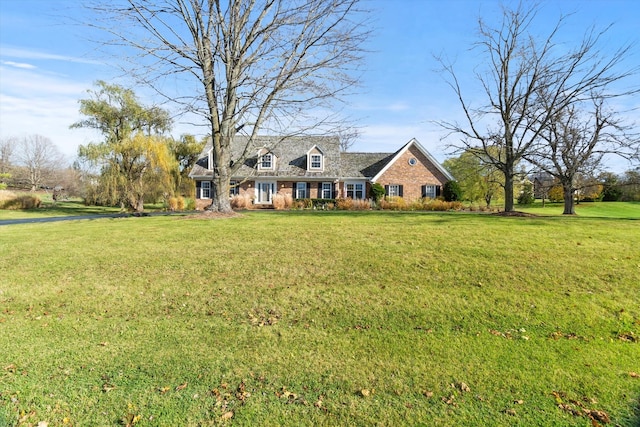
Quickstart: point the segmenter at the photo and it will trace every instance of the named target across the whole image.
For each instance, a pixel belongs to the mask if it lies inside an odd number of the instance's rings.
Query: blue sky
[[[412,138],[417,138],[440,162],[449,156],[443,137],[445,133],[432,121],[460,119],[461,110],[453,93],[445,83],[433,55],[443,54],[455,61],[459,76],[468,93],[473,94],[478,85],[472,78],[473,68],[482,63],[482,57],[469,49],[477,38],[477,20],[481,15],[487,22],[498,22],[501,16],[500,2],[493,0],[364,0],[373,11],[374,33],[370,40],[360,93],[349,98],[346,113],[357,119],[362,134],[351,150],[392,152]],[[78,102],[97,79],[128,85],[115,79],[119,72],[111,66],[95,59],[96,46],[88,41],[87,27],[67,24],[74,20],[81,22],[87,19],[77,0],[5,0],[0,3],[0,137],[21,136],[36,133],[50,138],[70,160],[75,156],[78,146],[100,138],[89,130],[70,130],[68,126],[79,119]],[[589,26],[603,27],[613,24],[604,40],[612,49],[628,42],[640,43],[640,2],[635,0],[542,1],[537,30],[543,35],[550,25],[556,22],[560,14],[573,14],[561,33],[561,40],[577,44]],[[202,131],[178,122],[173,133],[176,137],[183,132],[197,133]],[[612,162],[612,168],[622,171],[628,168],[626,162]],[[640,64],[637,46],[628,66]],[[640,102],[636,99],[630,101],[640,108]],[[157,100],[142,99],[150,104]]]

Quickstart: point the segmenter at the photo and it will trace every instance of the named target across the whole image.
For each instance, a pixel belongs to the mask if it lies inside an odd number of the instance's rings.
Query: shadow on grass
[[[630,421],[630,426],[636,427],[640,427],[640,394],[633,412],[633,415]]]
[[[36,210],[39,212],[45,212],[52,215],[59,216],[91,215],[92,214],[102,214],[119,213],[121,209],[117,208],[100,206],[89,206],[85,205],[80,201],[62,201],[64,202],[52,203],[46,203]]]
[[[50,202],[45,202],[37,209],[31,211],[33,212],[44,213],[48,216],[74,216],[97,215],[126,213],[118,207],[100,206],[93,206],[85,205],[81,200],[71,200],[54,203]],[[155,212],[163,210],[159,205],[145,205],[145,212]]]

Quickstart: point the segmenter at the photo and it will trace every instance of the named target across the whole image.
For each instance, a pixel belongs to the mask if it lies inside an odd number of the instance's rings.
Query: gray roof
[[[243,151],[247,148],[248,157],[235,174],[238,177],[254,176],[259,177],[294,177],[317,178],[334,178],[340,176],[340,146],[338,137],[316,136],[306,136],[282,138],[260,136],[248,148],[249,139],[245,137],[235,137],[231,149],[233,162],[240,158]],[[192,170],[189,176],[196,177],[212,176],[212,171],[208,169],[208,157],[213,145],[209,141],[203,150],[198,161]],[[256,169],[258,158],[258,151],[266,148],[277,157],[275,171],[260,171]],[[307,153],[316,146],[324,155],[324,171],[320,172],[307,170]]]
[[[339,137],[317,136],[309,136],[289,137],[285,139],[278,137],[260,136],[246,149],[249,154],[242,166],[238,169],[233,178],[258,177],[282,178],[331,179],[371,179],[379,174],[403,150],[411,144],[417,144],[422,151],[433,161],[435,166],[451,179],[450,175],[413,139],[399,150],[393,153],[341,152]],[[213,171],[208,169],[208,158],[213,146],[210,141],[203,150],[198,161],[192,170],[189,176],[201,178],[213,176]],[[258,152],[265,147],[276,156],[276,169],[272,171],[263,171],[257,170]],[[322,151],[324,158],[324,171],[320,172],[307,170],[307,153],[315,147]],[[232,146],[232,160],[237,161],[249,142],[248,137],[235,137]]]
[[[377,174],[393,157],[395,153],[377,153],[355,152],[341,152],[341,178],[367,178],[369,179]]]

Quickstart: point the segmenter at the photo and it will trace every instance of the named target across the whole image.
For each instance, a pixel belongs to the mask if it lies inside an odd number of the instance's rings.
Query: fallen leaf
[[[178,391],[185,389],[187,386],[187,382],[184,383],[176,387],[175,390]]]
[[[455,402],[455,395],[451,394],[448,398],[444,397],[443,396],[442,401],[449,405],[456,406],[458,405]]]
[[[170,390],[170,387],[166,386],[164,387],[162,387],[157,390],[162,394],[166,394],[165,393]]]
[[[104,341],[106,342],[100,342],[99,345],[104,347],[108,345],[108,342]]]
[[[513,416],[517,415],[516,410],[512,408],[508,408],[510,409],[505,409],[503,412],[508,415]]]
[[[515,400],[514,403],[514,404],[518,404],[520,405],[524,404],[524,401],[520,399],[519,400]]]
[[[610,419],[607,413],[603,412],[605,411],[593,410],[585,409],[585,412],[590,419],[600,422],[605,424],[610,423]]]
[[[234,415],[234,413],[233,411],[229,411],[225,413],[221,416],[222,421],[223,420],[227,420],[231,419]]]
[[[639,374],[635,372],[629,372],[629,376],[633,378],[640,378],[640,374]]]
[[[35,411],[30,411],[32,412],[27,413],[19,419],[18,423],[20,424],[26,422],[27,419],[34,415],[35,415]]]
[[[470,392],[471,390],[467,384],[463,382],[461,382],[458,384],[458,388],[463,392]]]
[[[46,421],[40,421],[39,423],[38,421],[37,427],[48,427],[49,423]]]
[[[371,393],[370,390],[366,389],[362,389],[360,392],[360,393],[363,397],[367,397],[370,396]]]
[[[427,390],[423,391],[423,395],[428,398],[429,398],[433,397],[434,393],[431,391],[425,391]]]
[[[577,410],[571,406],[567,404],[558,404],[558,408],[575,416],[580,416],[582,415],[580,411]]]

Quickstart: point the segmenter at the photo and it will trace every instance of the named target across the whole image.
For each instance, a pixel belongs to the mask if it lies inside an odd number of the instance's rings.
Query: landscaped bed
[[[248,212],[214,221],[177,217],[150,217],[7,226],[0,228],[0,425],[161,425],[505,425],[638,425],[640,417],[640,221],[575,217],[505,217],[464,213],[364,212]]]

